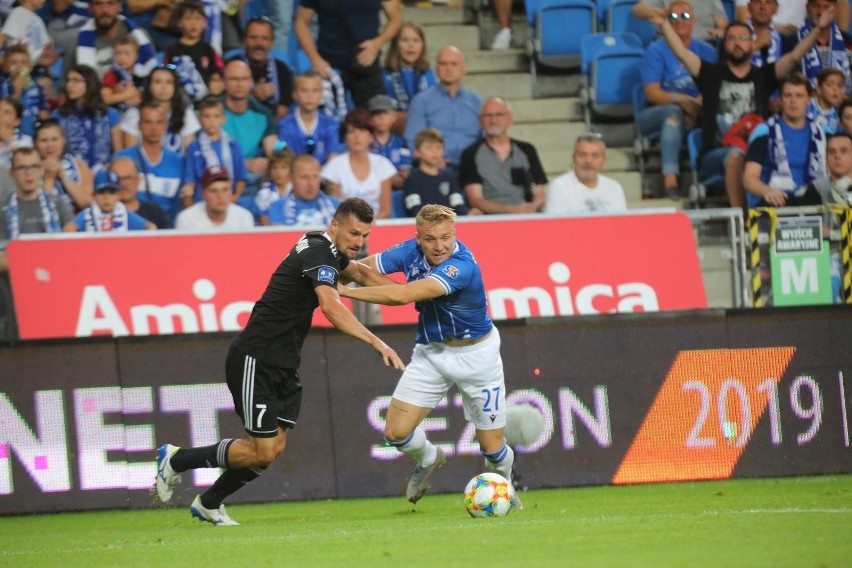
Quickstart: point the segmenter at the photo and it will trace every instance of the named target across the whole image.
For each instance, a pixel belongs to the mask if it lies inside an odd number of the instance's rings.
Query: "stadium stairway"
[[[429,2],[405,3],[404,19],[419,23],[425,30],[430,60],[434,66],[434,56],[441,47],[452,44],[464,51],[469,69],[464,85],[484,97],[499,95],[511,101],[516,124],[509,130],[512,137],[530,142],[536,146],[548,177],[552,179],[570,169],[574,140],[585,129],[579,96],[580,72],[538,75],[538,96],[534,97],[528,59],[525,48],[529,28],[522,14],[515,13],[512,20],[514,49],[499,51],[486,50],[498,28],[493,12],[486,9],[483,13],[481,30],[475,23],[461,1],[453,1],[447,5],[434,5]],[[609,146],[605,173],[619,181],[624,186],[629,209],[657,207],[682,207],[682,202],[668,199],[643,199],[641,181],[633,148],[633,123],[592,125],[594,129],[603,134]],[[648,165],[651,171],[650,188],[659,187],[659,156],[650,158]]]

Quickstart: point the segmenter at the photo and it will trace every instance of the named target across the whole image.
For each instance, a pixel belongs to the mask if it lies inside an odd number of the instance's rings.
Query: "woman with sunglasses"
[[[180,78],[174,65],[157,65],[151,73],[143,91],[141,106],[154,101],[166,109],[168,126],[162,141],[162,146],[183,155],[186,148],[200,130],[201,126],[182,88]],[[140,135],[138,126],[139,120],[139,108],[129,108],[125,114],[120,125],[122,136],[122,148],[129,148],[137,145]]]
[[[74,65],[65,72],[62,91],[64,102],[51,116],[58,122],[65,134],[67,151],[87,164],[94,172],[106,167],[114,152],[121,149],[121,139],[119,125],[121,118],[118,112],[104,103],[101,94],[101,82],[95,70],[87,65]]]
[[[48,119],[35,124],[35,147],[41,156],[44,169],[44,189],[50,193],[67,196],[78,210],[84,208],[90,204],[92,197],[93,174],[88,165],[83,161],[67,151],[65,135],[58,121],[54,119]]]
[[[664,195],[669,198],[679,198],[680,155],[686,132],[697,124],[702,106],[700,93],[691,75],[663,38],[659,39],[650,45],[646,51],[641,69],[644,94],[649,106],[643,109],[636,120],[643,136],[659,137],[662,162]],[[715,63],[717,59],[716,49],[707,42],[692,38],[695,21],[692,17],[692,4],[685,0],[677,0],[669,5],[667,16],[679,39],[685,47],[704,60]]]

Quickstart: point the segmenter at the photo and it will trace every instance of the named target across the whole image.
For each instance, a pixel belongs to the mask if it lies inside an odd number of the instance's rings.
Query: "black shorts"
[[[267,364],[252,357],[231,346],[226,361],[226,381],[233,398],[236,413],[241,419],[245,429],[252,437],[276,437],[279,427],[290,428],[295,426],[300,410],[302,389],[297,371]]]

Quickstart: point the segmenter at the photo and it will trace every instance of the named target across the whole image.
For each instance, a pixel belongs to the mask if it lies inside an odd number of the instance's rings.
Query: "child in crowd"
[[[101,83],[95,70],[87,65],[77,64],[66,70],[63,89],[64,99],[63,103],[52,116],[57,119],[66,135],[68,151],[73,155],[82,159],[95,172],[105,167],[109,162],[113,152],[121,148],[119,124],[121,117],[116,110],[105,105],[101,97]]]
[[[387,95],[376,95],[368,102],[368,109],[371,113],[374,132],[374,139],[369,151],[382,155],[389,159],[397,169],[397,173],[392,179],[392,188],[396,190],[401,189],[405,180],[411,169],[411,153],[404,138],[393,133],[392,129],[397,119],[397,102]]]
[[[322,76],[315,72],[309,72],[296,77],[293,98],[298,107],[278,122],[278,137],[296,154],[308,154],[314,156],[321,164],[325,164],[329,159],[343,151],[339,136],[339,125],[338,121],[317,111],[323,99]]]
[[[268,177],[269,179],[262,184],[257,193],[254,200],[254,211],[260,225],[269,225],[269,210],[272,204],[287,194],[291,189],[291,165],[294,156],[290,150],[285,147],[283,142],[279,142],[280,148],[275,150],[269,158]]]
[[[84,209],[70,222],[64,228],[64,232],[125,232],[129,230],[154,230],[156,226],[136,213],[129,211],[119,199],[118,192],[122,188],[117,174],[108,170],[102,170],[95,176],[94,187],[94,201]]]
[[[313,156],[303,154],[295,157],[292,163],[292,190],[271,204],[268,213],[269,224],[276,225],[325,227],[329,225],[340,202],[338,198],[332,197],[325,194],[320,190],[320,164]]]
[[[196,0],[186,0],[178,5],[177,14],[181,35],[180,39],[165,50],[164,62],[175,65],[181,78],[183,88],[189,98],[196,104],[209,94],[220,96],[224,89],[223,76],[223,59],[204,38],[207,22],[204,5]]]
[[[44,6],[46,0],[18,0],[15,8],[11,10],[0,32],[0,44],[4,44],[7,48],[15,44],[22,44],[28,47],[30,59],[34,65],[48,68],[58,60],[61,54],[53,50],[53,42],[47,30],[45,22],[35,13]]]
[[[414,169],[405,181],[403,188],[406,213],[409,217],[414,217],[424,204],[439,204],[451,207],[460,215],[468,214],[469,209],[459,188],[457,178],[441,170],[444,160],[444,141],[441,132],[434,128],[426,128],[417,133],[415,137],[415,155],[419,162],[418,168]]]
[[[68,196],[76,211],[90,205],[92,198],[93,176],[91,170],[85,162],[69,153],[66,149],[66,139],[60,124],[54,119],[47,119],[39,122],[36,127],[34,137],[34,145],[41,157],[44,169],[43,188],[50,193]]]
[[[144,81],[134,75],[134,67],[137,61],[139,48],[138,41],[130,34],[117,39],[113,51],[114,55],[112,68],[105,73],[102,81],[101,96],[105,104],[123,113],[130,107],[137,107],[141,102],[141,88]]]
[[[394,130],[401,134],[404,130],[407,110],[411,100],[415,95],[436,83],[436,78],[429,64],[424,30],[417,24],[410,22],[405,22],[390,45],[385,59],[383,73],[386,90],[389,96],[397,101],[399,110]]]
[[[183,155],[187,147],[201,127],[192,107],[183,91],[180,78],[174,65],[157,65],[151,72],[142,94],[141,106],[151,102],[156,102],[166,110],[168,127],[163,137],[162,147]],[[140,135],[139,128],[139,108],[131,107],[125,113],[121,121],[120,129],[123,137],[122,148],[129,148],[137,144]]]
[[[2,97],[0,100],[0,166],[8,170],[11,165],[11,160],[14,150],[20,147],[33,147],[33,142],[31,137],[20,132],[20,126],[23,113],[23,108],[20,102],[10,97]]]
[[[232,191],[235,201],[243,194],[248,177],[243,153],[240,145],[237,141],[230,138],[226,131],[222,128],[225,122],[224,103],[211,94],[199,103],[199,119],[202,129],[196,138],[188,145],[184,162],[183,181],[181,192],[184,207],[188,207],[202,199],[201,189],[198,183],[204,171],[211,166],[222,166],[228,173],[229,178],[233,183]]]
[[[831,135],[836,133],[840,127],[838,109],[845,97],[844,87],[845,83],[845,77],[839,69],[828,68],[820,72],[817,78],[817,84],[814,95],[811,99],[807,112],[809,119],[818,123],[826,134]]]
[[[34,135],[34,125],[36,121],[47,118],[50,113],[50,106],[44,90],[32,77],[32,66],[27,45],[19,44],[7,48],[3,65],[3,73],[0,77],[0,96],[12,98],[19,101],[23,107],[23,113],[20,126],[21,133],[30,136]]]

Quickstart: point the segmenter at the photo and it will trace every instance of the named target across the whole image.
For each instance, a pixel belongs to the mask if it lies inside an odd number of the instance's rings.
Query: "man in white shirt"
[[[254,227],[254,219],[252,213],[246,209],[232,202],[233,196],[230,177],[226,169],[220,166],[216,165],[206,168],[201,178],[202,194],[203,200],[179,213],[174,227],[179,230],[233,230],[250,229]]]
[[[619,182],[606,176],[600,175],[606,160],[606,147],[603,139],[599,133],[584,133],[579,136],[575,142],[573,157],[574,169],[552,180],[547,190],[544,213],[553,214],[567,214],[597,212],[610,212],[623,211],[627,209],[624,191]]]

